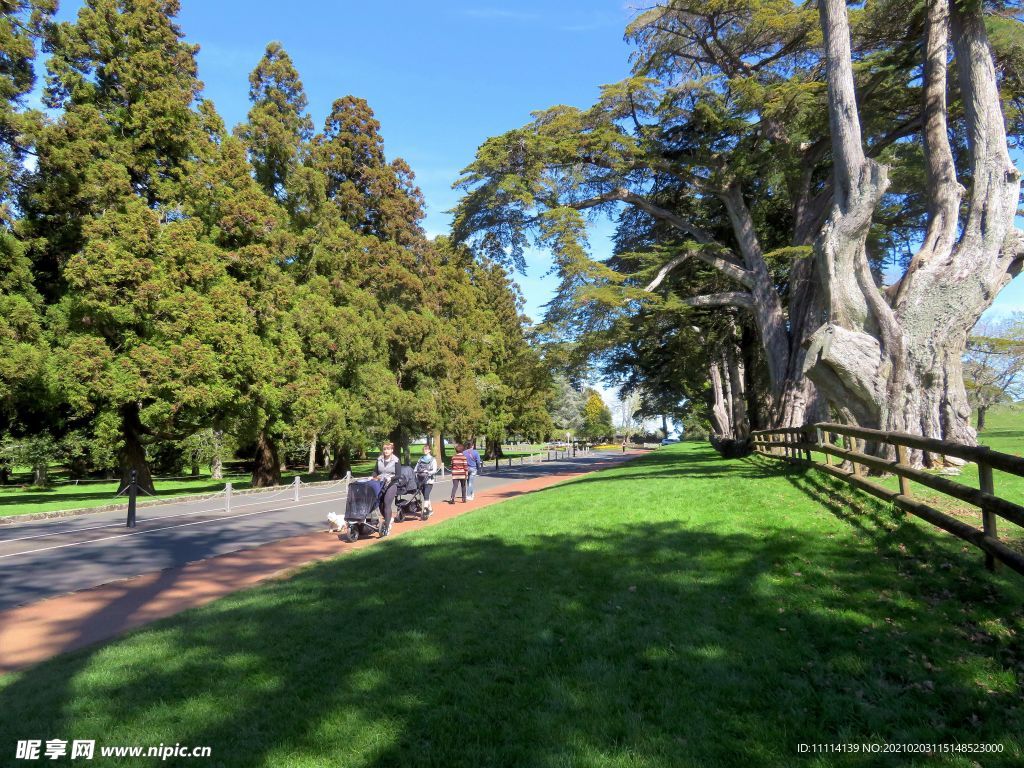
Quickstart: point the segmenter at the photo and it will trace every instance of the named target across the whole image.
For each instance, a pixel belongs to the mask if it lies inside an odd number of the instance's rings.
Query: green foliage
[[[587,390],[585,403],[582,411],[583,423],[580,432],[580,436],[591,440],[601,440],[611,438],[614,434],[614,429],[611,412],[599,393],[594,390]]]
[[[30,467],[33,472],[33,486],[44,487],[48,485],[48,466],[59,457],[59,445],[53,437],[47,434],[41,434],[14,439],[6,438],[0,443],[0,461],[9,465]]]
[[[284,197],[292,174],[301,160],[301,155],[313,132],[313,123],[305,111],[308,105],[301,81],[291,59],[280,43],[272,42],[267,47],[264,56],[251,74],[249,95],[253,105],[248,116],[248,123],[239,127],[238,134],[246,144],[257,181],[267,193],[280,199]]]
[[[172,474],[211,461],[229,446],[256,451],[254,485],[279,479],[279,444],[298,454],[316,441],[344,462],[369,442],[440,431],[466,438],[484,432],[491,440],[548,430],[549,375],[539,350],[526,333],[515,287],[502,268],[446,241],[429,242],[422,232],[423,200],[407,163],[386,157],[381,128],[367,102],[351,95],[336,100],[320,134],[314,136],[299,72],[280,44],[271,42],[249,78],[251,106],[246,122],[229,133],[212,103],[202,99],[194,46],[186,42],[176,22],[178,1],[86,0],[73,20],[52,24],[50,2],[0,3],[0,204],[0,436],[48,436],[73,475],[134,468],[147,486],[150,466]],[[42,40],[48,52],[44,114],[25,110],[22,101],[32,87],[34,50]],[[20,164],[29,146],[37,158],[30,173]]]

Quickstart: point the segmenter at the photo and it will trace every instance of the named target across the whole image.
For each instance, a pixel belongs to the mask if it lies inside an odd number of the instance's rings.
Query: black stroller
[[[355,542],[362,536],[367,536],[374,532],[380,533],[383,522],[379,513],[381,486],[379,482],[372,480],[364,480],[351,483],[348,487],[344,519],[348,529],[346,539],[350,542]]]
[[[424,503],[423,491],[427,476],[422,476],[416,473],[412,467],[406,466],[401,466],[398,471],[396,504],[397,508],[397,521],[402,522],[410,517],[415,517],[421,520],[427,520],[430,515],[430,510]]]

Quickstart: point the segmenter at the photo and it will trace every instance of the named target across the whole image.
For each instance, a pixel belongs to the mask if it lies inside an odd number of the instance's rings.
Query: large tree
[[[201,87],[196,75],[195,47],[186,43],[173,19],[179,8],[174,0],[138,3],[115,0],[88,0],[80,10],[76,21],[53,26],[48,35],[48,77],[43,102],[60,115],[33,132],[38,163],[21,199],[25,216],[20,224],[30,243],[37,284],[52,305],[50,329],[56,349],[51,359],[55,379],[76,418],[106,424],[105,433],[115,432],[123,482],[134,469],[143,487],[152,488],[144,447],[146,435],[179,416],[176,405],[201,389],[208,375],[194,366],[202,357],[190,339],[177,337],[161,321],[180,322],[181,304],[175,302],[177,262],[192,257],[181,235],[188,227],[170,220],[184,171],[192,157],[199,124],[194,106]],[[175,307],[174,319],[160,312]]]
[[[839,413],[861,425],[914,433],[971,444],[977,439],[969,423],[970,409],[962,381],[961,358],[968,333],[1001,289],[1019,272],[1024,254],[1024,235],[1013,226],[1020,193],[1020,174],[1009,157],[1006,129],[995,68],[980,1],[928,0],[926,5],[923,86],[927,215],[923,240],[900,280],[885,291],[871,277],[866,244],[878,204],[889,186],[889,167],[866,155],[856,94],[847,7],[840,0],[824,0],[819,4],[826,54],[833,169],[834,204],[814,246],[824,291],[827,320],[812,336],[806,369]],[[957,168],[949,135],[954,127],[948,105],[947,64],[952,47],[964,112],[961,125],[967,139],[967,167]]]
[[[829,364],[835,331],[821,329],[821,321],[863,292],[872,319],[889,305],[896,312],[941,314],[952,297],[924,274],[964,275],[942,258],[930,259],[936,235],[936,154],[907,139],[917,134],[936,144],[935,115],[952,128],[944,102],[938,106],[936,51],[934,4],[907,11],[900,3],[880,2],[858,11],[853,50],[845,25],[846,54],[834,51],[835,28],[823,45],[822,24],[813,8],[779,0],[670,1],[641,14],[628,31],[638,44],[636,77],[604,89],[600,102],[587,111],[560,106],[538,114],[531,125],[485,142],[462,182],[468,191],[456,216],[456,234],[475,239],[498,256],[518,258],[531,232],[554,254],[572,310],[590,304],[631,314],[649,303],[642,294],[653,291],[696,309],[735,307],[747,313],[758,335],[767,376],[765,424],[797,425],[825,414],[825,399],[841,417],[871,426],[897,427],[930,435],[972,440],[964,409],[957,405],[958,362],[928,363],[927,359],[958,360],[964,333],[958,320],[938,330],[927,344],[913,343],[921,360],[893,367],[897,379],[878,381],[894,358],[891,338],[868,385],[841,365],[856,359],[845,353]],[[957,43],[958,61],[988,61],[987,120],[999,123],[998,134],[955,143],[961,178],[973,178],[978,146],[1006,157],[1006,139],[991,56],[978,3],[964,10]],[[859,265],[831,263],[825,255],[823,233],[836,233],[836,211],[847,205],[851,163],[862,169],[893,166],[891,188],[878,187],[869,215],[857,229]],[[592,261],[586,252],[584,211],[619,211],[619,232],[647,232],[647,259],[629,271]],[[995,162],[1004,178],[996,206],[1004,223],[986,233],[988,245],[1004,254],[987,288],[988,302],[1016,268],[1012,218],[1018,188],[1013,167]],[[977,121],[971,63],[954,94],[968,124]],[[1013,61],[1021,26],[1014,18],[992,16],[999,21],[1006,61]],[[1014,92],[1020,67],[1002,67],[1007,113],[1019,134]],[[886,265],[905,263],[908,275],[891,292],[880,289]],[[919,399],[900,389],[910,380],[948,382]],[[884,348],[876,319],[848,324]],[[834,72],[845,54],[847,99],[836,91]],[[859,156],[848,159],[850,115],[858,127]],[[922,258],[912,258],[907,249],[920,238],[925,241]],[[995,187],[978,188],[977,208]],[[830,127],[824,118],[841,112],[844,118]],[[968,215],[962,241],[971,241]],[[615,317],[590,310],[589,318]]]

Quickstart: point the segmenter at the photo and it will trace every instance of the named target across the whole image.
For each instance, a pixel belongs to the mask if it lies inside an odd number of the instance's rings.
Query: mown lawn
[[[831,765],[1011,766],[1024,761],[1024,580],[1011,573],[984,572],[980,555],[947,536],[858,496],[819,474],[759,458],[725,462],[704,445],[680,444],[618,467],[393,539],[175,617],[101,648],[77,652],[0,680],[0,753],[13,758],[16,739],[96,739],[99,745],[181,744],[213,747],[213,758],[175,763],[218,766],[584,766],[675,767]],[[999,744],[1002,755],[798,755],[798,744],[872,743]]]

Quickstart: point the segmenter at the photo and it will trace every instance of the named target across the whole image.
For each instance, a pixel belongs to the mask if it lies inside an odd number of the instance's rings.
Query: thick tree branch
[[[670,272],[689,258],[690,253],[685,253],[675,257],[663,266],[652,281],[645,287],[645,291],[650,292],[656,289]]]
[[[992,54],[980,3],[966,4],[953,3],[950,8],[960,85],[967,122],[973,181],[967,218],[957,253],[958,257],[976,249],[983,260],[977,264],[967,264],[959,257],[957,266],[969,269],[994,258],[1004,245],[1011,228],[1019,199],[1020,175],[1009,158],[1004,119]],[[994,273],[991,277],[995,283],[1002,277]]]
[[[958,182],[948,135],[946,93],[947,89],[947,61],[949,36],[949,0],[928,0],[926,19],[926,43],[924,77],[924,145],[926,165],[928,200],[928,225],[924,241],[912,260],[897,290],[895,304],[897,308],[905,301],[916,272],[933,259],[948,257],[953,248],[957,231],[960,201],[964,190]]]
[[[754,297],[749,292],[724,292],[722,293],[689,297],[682,300],[684,304],[697,308],[731,306],[754,309]]]
[[[672,212],[653,204],[647,199],[624,188],[618,188],[597,197],[571,203],[569,206],[580,210],[611,202],[620,201],[634,206],[690,236],[702,244],[709,245],[716,244],[709,232]],[[720,255],[703,250],[698,250],[693,254],[696,258],[748,287],[752,286],[754,278],[751,273],[736,262]]]
[[[859,116],[856,101],[850,41],[850,33],[845,0],[820,0],[819,7],[827,59],[826,68],[828,87],[830,125],[836,182],[836,203],[845,212],[865,161]]]

